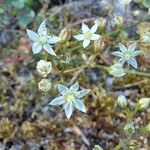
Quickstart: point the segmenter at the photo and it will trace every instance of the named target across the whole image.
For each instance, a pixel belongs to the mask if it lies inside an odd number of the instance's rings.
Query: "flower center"
[[[88,32],[84,34],[85,39],[90,40],[92,36],[92,33]]]
[[[64,96],[64,99],[67,101],[73,101],[77,98],[75,98],[75,94],[72,92],[68,92],[70,93],[66,93]]]
[[[43,36],[39,37],[37,42],[41,45],[45,45],[47,42],[47,38]]]
[[[130,59],[131,57],[131,52],[127,51],[128,52],[124,52],[124,55],[126,59]]]

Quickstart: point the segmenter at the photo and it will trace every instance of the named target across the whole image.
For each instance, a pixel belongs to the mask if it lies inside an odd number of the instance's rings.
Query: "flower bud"
[[[125,5],[125,6],[129,4],[132,0],[120,0],[121,4]]]
[[[106,24],[107,20],[102,17],[99,18],[94,21],[95,25],[96,23],[100,29],[104,29],[104,28]]]
[[[125,73],[122,67],[122,64],[118,63],[115,64],[108,68],[108,70],[109,74],[114,76],[115,77],[121,77],[125,75]]]
[[[150,132],[150,124],[149,122],[147,126],[146,124],[145,131],[147,131],[149,134]]]
[[[62,29],[59,35],[59,38],[60,36],[61,41],[65,41],[70,39],[71,37],[71,29],[66,27],[67,28]]]
[[[103,150],[99,145],[95,145],[93,149],[94,150]]]
[[[40,60],[37,64],[36,69],[39,74],[43,77],[46,77],[50,72],[51,74],[52,67],[51,62],[46,61],[44,60]]]
[[[131,123],[127,123],[124,128],[125,133],[130,135],[134,133],[135,131],[134,125]]]
[[[52,84],[51,86],[51,81],[47,79],[42,79],[38,84],[39,89],[44,92],[48,92],[51,88]]]
[[[134,150],[139,146],[139,142],[136,140],[133,140],[129,141],[129,146],[130,150]]]
[[[119,96],[117,100],[119,107],[123,108],[123,109],[127,107],[127,100],[125,96],[121,95],[122,96]]]
[[[141,33],[140,37],[141,35],[141,38],[142,42],[149,43],[150,41],[150,32],[143,32],[145,33]]]
[[[118,15],[116,15],[114,19],[115,23],[118,27],[122,27],[124,23],[123,17]]]
[[[147,109],[149,107],[150,103],[150,98],[141,98],[138,103],[136,107],[136,111],[137,110],[141,111]]]
[[[104,49],[106,45],[104,41],[100,38],[99,40],[94,41],[94,50],[95,52],[99,52],[103,50]]]

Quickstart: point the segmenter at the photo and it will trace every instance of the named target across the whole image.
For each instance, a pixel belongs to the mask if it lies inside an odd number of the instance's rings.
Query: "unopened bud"
[[[150,104],[150,98],[141,98],[138,103],[136,107],[136,110],[142,111],[148,108]]]
[[[61,41],[65,41],[70,39],[71,37],[71,29],[66,27],[67,28],[62,29],[59,35],[59,38],[60,36]]]
[[[125,133],[130,135],[134,133],[135,131],[134,125],[131,123],[127,123],[124,128]]]
[[[94,150],[103,150],[99,145],[95,145],[93,149]]]
[[[114,19],[115,23],[118,27],[122,27],[124,23],[123,17],[118,15],[116,15]]]
[[[104,50],[106,45],[104,41],[100,38],[99,40],[94,41],[94,50],[95,52],[99,52],[103,50]]]
[[[129,146],[130,150],[134,150],[139,146],[139,142],[136,140],[133,140],[129,141]]]
[[[44,92],[48,92],[51,88],[52,84],[51,86],[51,81],[47,79],[42,79],[38,84],[39,89]]]
[[[125,96],[121,95],[122,96],[119,96],[117,100],[119,107],[123,108],[123,109],[127,107],[127,100]]]
[[[107,20],[102,17],[99,18],[94,21],[95,25],[96,23],[100,29],[104,29],[104,28],[106,24]]]

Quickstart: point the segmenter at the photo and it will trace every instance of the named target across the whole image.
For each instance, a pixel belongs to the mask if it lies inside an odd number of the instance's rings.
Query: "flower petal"
[[[90,92],[90,89],[84,89],[82,90],[77,92],[76,95],[78,99],[79,97],[79,99],[85,96],[86,95]]]
[[[63,106],[65,107],[63,107],[66,115],[68,119],[70,118],[73,112],[73,107],[72,102],[68,102]]]
[[[138,67],[137,62],[135,58],[132,58],[128,60],[128,63],[135,68],[137,68]]]
[[[69,88],[61,84],[58,84],[58,91],[63,95],[69,91]]]
[[[37,40],[38,36],[38,34],[31,30],[27,29],[26,32],[27,30],[27,34],[30,39],[34,42]]]
[[[54,51],[50,45],[48,44],[47,44],[43,46],[44,50],[48,52],[50,54],[56,56],[55,52]]]
[[[136,43],[129,45],[128,50],[132,52],[135,51],[136,45]]]
[[[127,50],[127,49],[125,45],[121,43],[119,43],[119,47],[122,52],[128,51]]]
[[[50,44],[54,44],[60,41],[60,38],[57,36],[50,36],[46,37],[48,38],[48,43]]]
[[[90,44],[90,40],[86,40],[86,38],[83,42],[83,47],[85,48]]]
[[[88,26],[84,23],[82,23],[82,32],[85,33],[89,31],[90,30]]]
[[[40,45],[36,42],[34,42],[32,46],[32,50],[34,54],[38,54],[42,49],[42,46]]]
[[[122,52],[118,51],[113,52],[111,54],[115,56],[122,57],[123,57],[123,56]]]
[[[126,59],[122,58],[120,58],[118,62],[119,64],[120,62],[123,66],[126,61]]]
[[[76,108],[82,112],[86,113],[84,112],[86,112],[86,108],[84,104],[81,100],[75,100],[74,103],[75,108]]]
[[[91,40],[99,40],[100,39],[100,35],[96,34],[92,34]]]
[[[132,55],[134,57],[135,57],[141,54],[141,51],[134,51]]]
[[[49,104],[50,105],[55,106],[64,104],[65,102],[63,98],[63,96],[60,96],[52,100]]]
[[[84,34],[81,34],[73,36],[76,40],[80,41],[84,40]]]
[[[38,34],[41,36],[46,36],[47,34],[46,24],[46,20],[44,20],[40,25],[38,29]]]
[[[71,86],[70,89],[72,91],[78,91],[79,87],[79,83],[77,82]]]
[[[95,33],[97,31],[98,25],[99,24],[94,24],[90,30],[91,33]]]

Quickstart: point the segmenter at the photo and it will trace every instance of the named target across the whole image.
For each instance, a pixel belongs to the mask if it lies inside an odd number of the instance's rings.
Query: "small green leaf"
[[[145,7],[150,8],[150,0],[143,0],[142,2]]]

